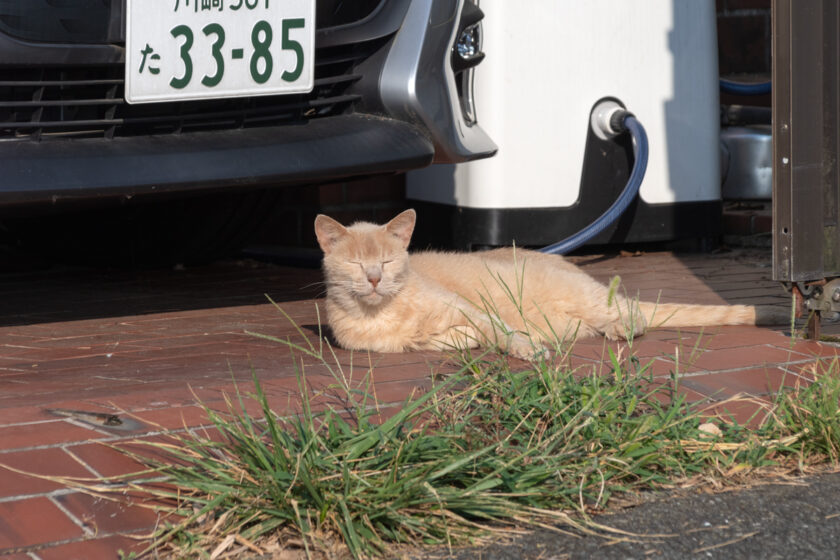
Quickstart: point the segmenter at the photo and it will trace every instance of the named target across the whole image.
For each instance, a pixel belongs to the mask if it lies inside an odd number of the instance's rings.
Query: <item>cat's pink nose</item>
[[[381,279],[380,277],[368,276],[368,279],[374,289],[376,288]]]

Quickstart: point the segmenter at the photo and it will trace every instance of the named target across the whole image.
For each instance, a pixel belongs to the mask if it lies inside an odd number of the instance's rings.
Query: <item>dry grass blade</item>
[[[215,560],[222,554],[234,543],[236,539],[236,535],[227,535],[216,547],[210,554],[210,560]]]
[[[725,547],[747,539],[759,534],[759,531],[755,531],[726,541],[724,542],[696,549],[692,551],[693,554],[697,554],[708,551]]]

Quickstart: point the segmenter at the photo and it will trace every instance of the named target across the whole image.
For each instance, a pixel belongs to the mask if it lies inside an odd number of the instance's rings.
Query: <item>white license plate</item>
[[[299,93],[309,92],[313,88],[314,67],[315,0],[127,0],[125,97],[128,103],[137,103]]]

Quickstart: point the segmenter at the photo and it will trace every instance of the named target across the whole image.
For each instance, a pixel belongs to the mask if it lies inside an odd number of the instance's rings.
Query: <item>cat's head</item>
[[[403,212],[384,225],[378,225],[366,222],[357,222],[347,228],[326,215],[318,215],[315,220],[315,234],[324,253],[324,270],[330,297],[350,297],[368,306],[377,306],[397,294],[401,288],[404,276],[408,269],[408,247],[416,220],[416,212],[410,209]]]

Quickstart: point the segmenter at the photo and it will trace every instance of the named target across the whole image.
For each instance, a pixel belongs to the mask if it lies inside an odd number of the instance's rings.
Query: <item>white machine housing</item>
[[[580,199],[582,166],[591,109],[598,100],[608,96],[619,99],[646,128],[650,147],[649,166],[639,196],[649,206],[720,200],[720,149],[718,79],[715,1],[711,0],[531,0],[522,3],[506,0],[481,0],[480,7],[484,13],[482,47],[487,57],[476,71],[474,89],[478,121],[500,148],[496,157],[457,165],[438,165],[408,174],[407,195],[409,199],[472,209],[514,210],[573,208]]]

